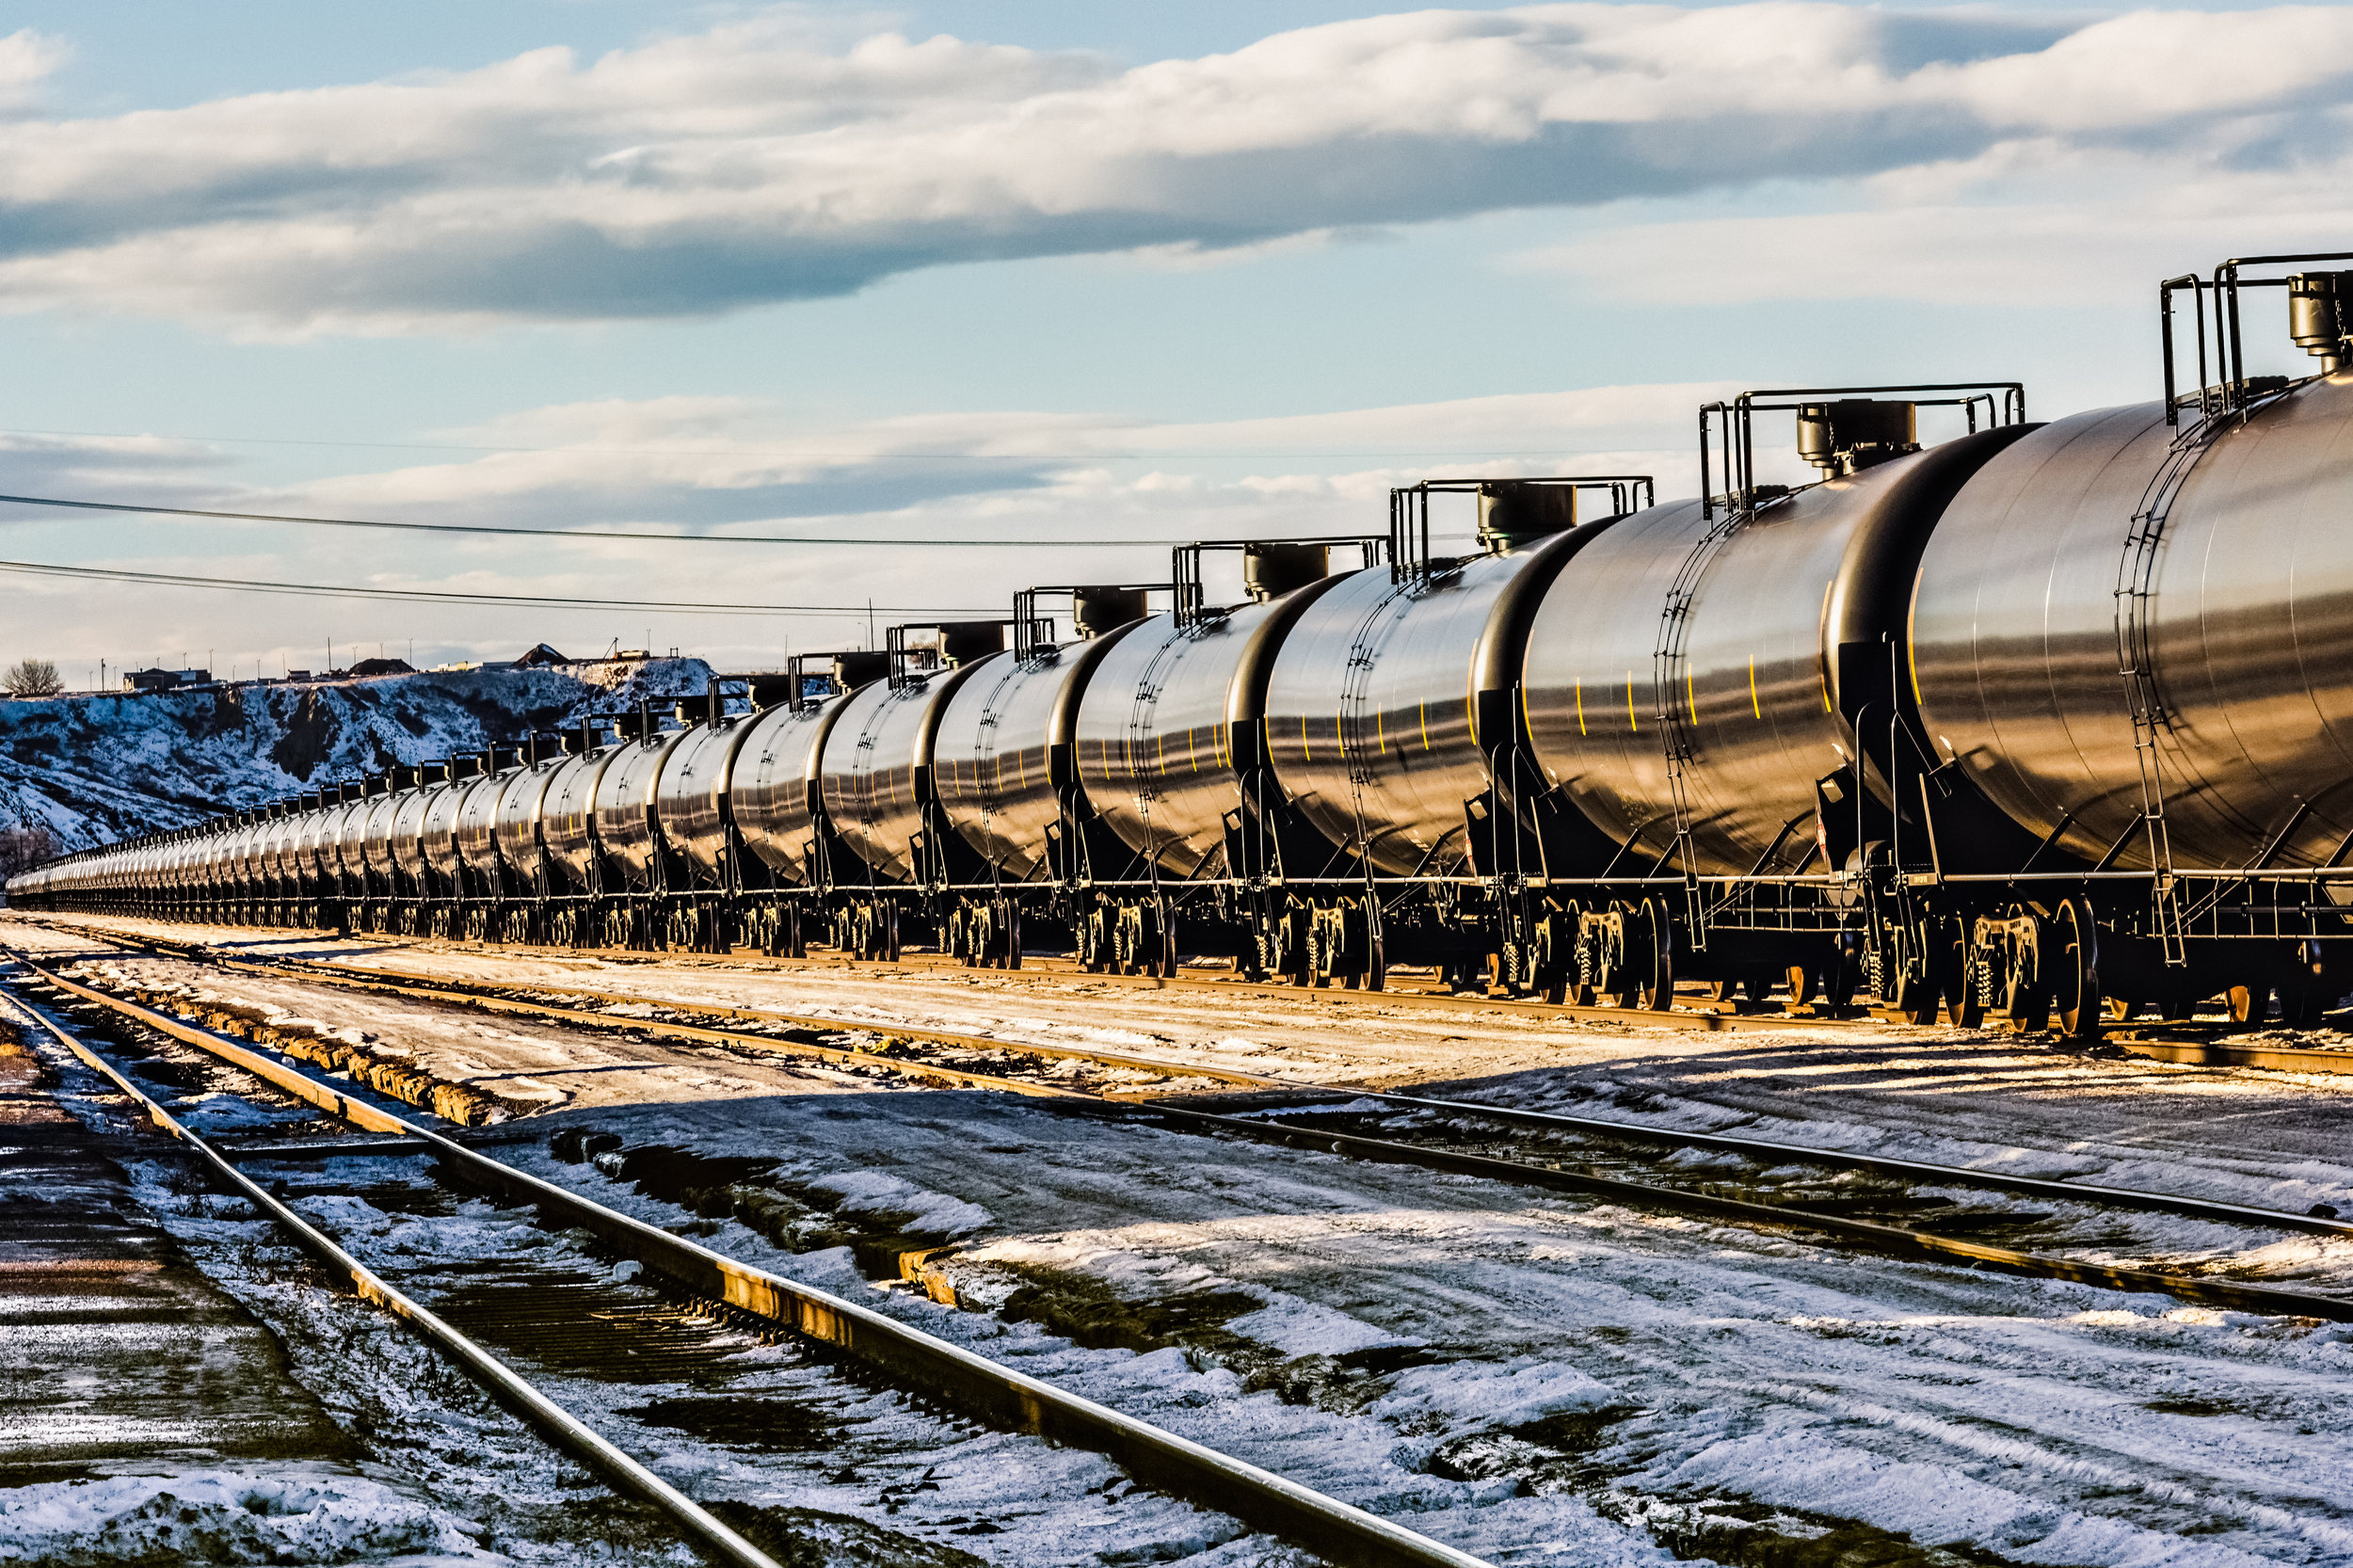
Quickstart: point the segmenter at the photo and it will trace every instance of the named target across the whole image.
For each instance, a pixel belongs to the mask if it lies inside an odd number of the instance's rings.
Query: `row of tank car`
[[[885,650],[799,657],[780,675],[728,679],[662,723],[648,711],[73,857],[11,882],[18,904],[528,943],[803,954],[811,942],[886,961],[921,942],[977,965],[1018,966],[1025,949],[1072,951],[1091,968],[1169,973],[1182,954],[1230,955],[1249,974],[1379,988],[1390,964],[1437,966],[1461,985],[1664,1009],[1679,979],[1708,982],[1717,1000],[1842,1007],[1864,996],[1914,1016],[2089,1031],[2143,1006],[2177,1017],[2217,997],[2242,1020],[2313,1021],[2347,988],[2353,825],[2353,273],[2312,269],[2313,258],[2253,258],[2164,285],[2165,397],[2033,425],[2016,383],[1753,392],[1702,410],[1703,498],[1656,505],[1641,475],[1434,482],[1394,492],[1385,535],[1184,547],[1166,584],[1030,590],[1006,620],[893,629]],[[2240,303],[2277,289],[2313,375],[2247,375]],[[1786,488],[1756,478],[1755,421],[1785,412],[1817,480]],[[2177,385],[2177,297],[2196,301],[2196,386]],[[1213,604],[1204,584],[1221,554],[1240,556],[1246,598]],[[1476,546],[1433,554],[1449,506],[1476,511]],[[1921,410],[1960,433],[1923,447]],[[1075,640],[1039,612],[1068,602]]]

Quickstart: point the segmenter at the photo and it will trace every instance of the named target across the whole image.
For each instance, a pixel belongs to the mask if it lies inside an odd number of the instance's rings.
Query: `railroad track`
[[[1957,1227],[2030,1229],[2043,1215],[2005,1216],[1884,1190],[1844,1192],[1815,1179],[1764,1175],[1792,1165],[1852,1172],[1916,1188],[1964,1187],[2114,1209],[2166,1213],[2240,1226],[2353,1239],[2353,1224],[2326,1213],[2298,1214],[2154,1192],[2022,1176],[1726,1135],[1679,1132],[1619,1122],[1338,1085],[1305,1083],[1153,1058],[884,1024],[743,1009],[723,1010],[730,1020],[766,1025],[764,1033],[686,1021],[700,1010],[661,999],[584,988],[504,988],[401,979],[304,962],[229,958],[188,944],[109,937],[230,969],[443,1003],[855,1064],[927,1081],[1022,1094],[1067,1113],[1150,1119],[1174,1128],[1578,1193],[1647,1210],[1711,1219],[1752,1228],[1801,1232],[1881,1254],[2179,1299],[2260,1314],[2353,1321],[2353,1299],[2217,1276],[2054,1256],[1942,1233]],[[1096,1093],[824,1043],[844,1032],[873,1032],[965,1055],[982,1052],[1112,1064],[1129,1071],[1158,1071],[1173,1081],[1213,1080],[1259,1098],[1211,1108],[1189,1096]],[[1619,1144],[1738,1155],[1754,1168],[1745,1181],[1671,1185],[1636,1177]],[[1329,1104],[1370,1099],[1417,1121],[1417,1137],[1375,1136],[1365,1113],[1330,1112]],[[1464,1131],[1463,1123],[1484,1123],[1543,1135],[1544,1145],[1497,1149],[1494,1136]]]
[[[712,1560],[744,1568],[781,1568],[776,1560],[539,1389],[523,1374],[302,1216],[240,1168],[243,1160],[327,1155],[427,1153],[463,1183],[534,1212],[546,1231],[584,1230],[604,1249],[639,1263],[673,1292],[726,1320],[742,1320],[897,1385],[911,1387],[970,1421],[1104,1454],[1142,1485],[1223,1513],[1337,1563],[1376,1568],[1486,1568],[1480,1560],[1312,1490],[998,1364],[856,1303],[760,1270],[584,1197],[212,1032],[51,972],[19,953],[10,955],[40,985],[206,1052],[226,1065],[376,1139],[362,1144],[303,1142],[225,1150],[198,1135],[115,1063],[12,985],[22,1008],[64,1048],[127,1095],[158,1129],[179,1141],[214,1179],[255,1208],[360,1293],[409,1324],[552,1443],[584,1463],[611,1487],[661,1510]],[[524,1320],[540,1344],[580,1330],[557,1304]]]
[[[1658,1010],[1545,1002],[1538,999],[1468,994],[1405,984],[1374,991],[1340,986],[1306,986],[1203,975],[1155,976],[1090,972],[1075,960],[1031,957],[1020,969],[972,968],[951,957],[914,952],[892,964],[839,957],[785,958],[747,952],[719,954],[598,948],[538,949],[471,942],[456,938],[381,938],[405,945],[430,940],[450,951],[510,954],[542,952],[626,963],[660,962],[691,968],[901,975],[921,973],[983,977],[995,981],[1069,987],[1080,984],[1140,990],[1255,995],[1341,1008],[1377,1004],[1454,1012],[1486,1012],[1611,1022],[1630,1027],[1707,1032],[1785,1030],[1793,1027],[1843,1029],[1865,1022],[1904,1022],[1894,1014],[1856,1008],[1849,1016],[1747,1012],[1695,1006]],[[54,928],[120,938],[131,934],[72,924],[53,918],[30,917]]]

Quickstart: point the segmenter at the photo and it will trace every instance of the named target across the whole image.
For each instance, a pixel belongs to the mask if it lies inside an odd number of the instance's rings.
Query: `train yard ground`
[[[446,1111],[507,1162],[749,1263],[833,1291],[1496,1563],[2237,1565],[2353,1561],[2353,1323],[1877,1254],[1806,1228],[1805,1214],[1862,1216],[2047,1256],[2291,1289],[2353,1306],[2353,1240],[2341,1234],[1885,1177],[1657,1144],[1619,1146],[1337,1096],[1273,1096],[1246,1080],[1381,1089],[2248,1206],[2291,1216],[2353,1212],[2353,1076],[2178,1064],[2027,1037],[1851,1020],[1744,1018],[1738,1031],[1495,1008],[908,966],[903,970],[586,955],[104,920],[8,918],[0,941],[84,985],[156,1007]],[[763,1512],[813,1562],[1305,1562],[1293,1548],[1128,1480],[1105,1460],[957,1422],[676,1307],[682,1359],[632,1381],[585,1354],[545,1369],[632,1453],[702,1502]],[[237,1386],[332,1426],[316,1463],[424,1534],[340,1541],[341,1560],[555,1560],[692,1561],[689,1551],[502,1415],[382,1313],[323,1288],[269,1232],[63,1063],[39,1058],[44,1084],[9,1103],[104,1143],[83,1186],[151,1233],[206,1320],[267,1326],[284,1357]],[[666,1310],[632,1271],[387,1153],[275,1169],[296,1203],[383,1267],[519,1302],[590,1294],[608,1319]],[[1480,1176],[1070,1111],[1056,1090],[1214,1105],[1229,1114],[1616,1173],[1787,1205],[1788,1224],[1742,1224]],[[318,1121],[215,1061],[25,985],[20,1000],[132,1053],[177,1112],[251,1139]],[[46,1539],[107,1562],[109,1521],[145,1504],[69,1474],[68,1435],[24,1425],[19,1484],[0,1493],[0,1559]],[[487,1011],[465,1000],[324,984],[305,961],[598,1010],[599,1021]],[[152,1474],[263,1475],[287,1461],[220,1442],[210,1456],[112,1455],[104,1484]],[[952,1089],[877,1063],[928,1032],[966,1037],[953,1065],[1025,1090]],[[664,1034],[675,1023],[766,1028],[744,1010],[838,1021],[838,1032],[777,1031],[777,1046]],[[48,1181],[4,1126],[0,1182]],[[2327,1029],[2273,1043],[2332,1053],[2349,1040]],[[140,938],[203,944],[205,956],[135,946]],[[858,1061],[785,1049],[816,1037]]]

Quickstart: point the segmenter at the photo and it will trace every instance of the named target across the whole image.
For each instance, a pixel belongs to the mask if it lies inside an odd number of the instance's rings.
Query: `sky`
[[[871,640],[891,622],[1003,614],[1025,584],[1163,580],[1176,541],[1382,532],[1389,488],[1432,477],[1640,472],[1689,494],[1698,405],[1748,388],[2023,379],[2035,418],[2157,396],[2156,280],[2242,253],[2353,248],[2353,8],[1591,4],[1397,12],[1316,0],[1148,6],[948,0],[894,7],[520,0],[330,8],[282,0],[18,0],[0,46],[0,493],[417,524],[659,535],[632,539],[451,535],[0,506],[0,562],[311,585],[594,599],[609,606],[432,603],[249,593],[0,571],[0,663],[46,656],[75,687],[152,662],[263,674],[384,652],[431,664],[650,645],[744,669]],[[2250,318],[2268,370],[2297,365],[2268,301]],[[1787,478],[1786,432],[1759,431]]]

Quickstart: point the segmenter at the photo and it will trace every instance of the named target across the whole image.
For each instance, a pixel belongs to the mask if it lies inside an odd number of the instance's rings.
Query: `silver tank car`
[[[398,872],[414,885],[422,882],[426,867],[424,847],[429,817],[437,798],[448,790],[447,784],[424,784],[403,792],[392,819],[391,840],[392,859]]]
[[[1940,760],[1954,760],[2000,809],[2040,838],[2059,829],[2059,847],[2090,863],[2122,841],[2115,866],[2149,870],[2150,843],[2135,827],[2144,802],[2130,686],[2119,644],[2137,644],[2160,719],[2153,732],[2165,822],[2175,864],[2203,868],[2252,867],[2273,840],[2268,865],[2309,869],[2338,858],[2353,824],[2353,376],[2338,375],[2299,388],[2217,431],[2170,497],[2146,555],[2145,593],[2133,593],[2143,553],[2127,540],[2160,490],[2172,436],[2156,403],[2089,412],[2049,424],[1996,459],[1962,496],[1921,560],[1910,627],[1911,670],[1923,724]]]
[[[624,742],[615,752],[597,783],[594,795],[597,837],[609,872],[626,890],[656,890],[661,884],[661,838],[656,817],[656,784],[673,754],[693,731],[677,729]]]
[[[626,743],[616,743],[565,760],[549,778],[540,808],[540,838],[548,862],[566,875],[576,888],[599,888],[595,827],[595,807],[600,779],[606,768],[623,749]]]
[[[361,832],[370,803],[363,797],[349,801],[330,809],[326,846],[322,857],[329,878],[349,878],[355,885],[364,874],[365,866],[362,850]]]
[[[477,778],[452,781],[440,787],[428,803],[422,837],[422,852],[426,866],[446,883],[453,883],[460,872],[460,853],[457,841],[458,824],[464,802],[483,781]]]
[[[1278,646],[1298,616],[1343,578],[1321,576],[1285,594],[1188,619],[1167,612],[1143,620],[1104,655],[1080,704],[1073,735],[1076,764],[1091,806],[1124,844],[1177,878],[1211,878],[1225,874],[1225,818],[1244,805],[1235,736],[1242,731],[1246,747],[1265,712],[1269,678]]]
[[[1078,712],[1096,668],[1128,631],[1144,623],[1136,622],[1089,641],[1038,649],[1026,658],[994,658],[957,689],[941,713],[933,748],[935,788],[948,818],[958,833],[993,870],[1016,883],[1048,875],[1048,830],[1060,820],[1061,801],[1055,775],[1055,753],[1074,741]]]
[[[956,690],[978,671],[1010,657],[1000,652],[931,670],[907,672],[897,683],[886,679],[854,692],[824,742],[820,756],[821,794],[830,826],[853,853],[880,878],[898,884],[912,881],[918,873],[916,841],[923,827],[920,775],[932,760],[932,746],[940,716]]]
[[[695,725],[683,732],[667,754],[656,783],[655,808],[661,829],[673,849],[684,858],[699,884],[717,885],[724,873],[728,800],[737,754],[756,727],[756,715],[735,715]]]
[[[1465,871],[1468,808],[1491,785],[1486,747],[1511,740],[1509,696],[1537,597],[1590,535],[1572,530],[1534,545],[1448,562],[1400,577],[1385,566],[1352,573],[1305,609],[1275,654],[1265,707],[1270,760],[1287,797],[1323,836],[1388,875],[1451,875]],[[1337,862],[1325,868],[1288,866],[1289,874],[1340,873]],[[1482,734],[1482,721],[1505,731]]]
[[[467,792],[458,809],[455,838],[459,861],[485,886],[495,886],[499,868],[497,835],[499,804],[521,769],[508,767],[478,779]]]
[[[1819,853],[1810,824],[1823,805],[1817,783],[1838,792],[1858,745],[1850,716],[1883,736],[1903,593],[1922,544],[1958,488],[2027,428],[2014,425],[1964,437],[1802,489],[1727,531],[1704,516],[1699,501],[1670,503],[1615,521],[1580,552],[1539,608],[1525,654],[1526,723],[1538,765],[1577,808],[1621,845],[1633,845],[1623,873],[1639,875],[1656,860],[1702,875],[1797,872]],[[1669,759],[1677,748],[1692,863],[1676,854],[1677,782]]]
[[[744,728],[728,783],[735,824],[747,847],[778,881],[790,886],[806,883],[810,875],[809,856],[814,839],[821,747],[850,699],[846,696],[799,708],[782,705],[758,713]]]
[[[553,755],[509,774],[493,807],[496,850],[501,860],[524,888],[536,888],[546,870],[547,855],[542,840],[544,800],[552,780],[569,759]]]

